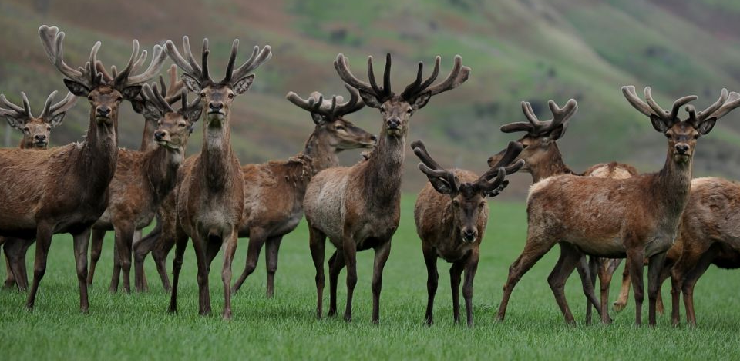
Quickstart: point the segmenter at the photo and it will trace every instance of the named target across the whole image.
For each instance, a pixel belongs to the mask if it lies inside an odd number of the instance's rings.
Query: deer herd
[[[287,160],[241,165],[231,145],[231,124],[241,119],[231,111],[236,97],[248,91],[255,79],[253,72],[272,57],[271,47],[254,48],[247,62],[237,63],[239,40],[234,40],[223,78],[215,81],[209,69],[210,44],[204,39],[199,64],[185,36],[180,50],[172,41],[154,47],[146,69],[147,52],[134,40],[131,56],[121,71],[96,59],[101,43],[94,44],[86,62],[75,67],[64,62],[64,32],[45,25],[38,28],[42,46],[70,92],[55,104],[56,91],[49,95],[39,116],[34,116],[25,92],[20,107],[0,95],[0,115],[24,134],[19,148],[0,148],[0,239],[6,262],[6,287],[28,291],[26,307],[33,309],[54,234],[72,234],[82,313],[89,310],[88,287],[92,282],[106,231],[115,231],[114,269],[109,291],[131,291],[130,270],[134,266],[134,289],[147,291],[143,262],[151,252],[164,288],[170,293],[170,312],[177,311],[179,277],[188,240],[192,240],[196,257],[200,315],[211,314],[209,274],[214,257],[223,249],[224,318],[232,318],[231,300],[255,268],[263,246],[267,271],[267,298],[275,294],[274,280],[282,237],[296,229],[304,214],[308,224],[310,253],[316,270],[317,318],[323,315],[325,245],[327,237],[335,249],[328,261],[330,298],[327,316],[336,316],[339,273],[346,267],[347,296],[343,319],[350,322],[357,275],[357,251],[374,250],[372,282],[372,322],[379,322],[383,272],[400,219],[401,183],[411,117],[435,96],[464,84],[471,73],[458,55],[445,80],[438,81],[441,59],[437,56],[431,74],[426,78],[420,62],[415,80],[398,93],[391,86],[392,55],[387,55],[381,84],[376,79],[371,56],[367,64],[367,82],[352,74],[346,56],[339,54],[333,65],[349,93],[349,99],[314,92],[305,99],[290,91],[286,99],[310,114],[315,127],[300,152]],[[539,120],[531,104],[521,102],[526,121],[502,125],[501,132],[524,134],[488,160],[489,170],[482,174],[440,166],[422,141],[413,141],[409,147],[420,160],[419,169],[429,180],[416,199],[414,218],[428,275],[425,322],[433,324],[433,305],[438,285],[437,257],[449,262],[454,321],[458,322],[461,277],[467,324],[473,326],[473,284],[488,219],[487,197],[496,197],[510,183],[505,177],[522,169],[534,178],[527,200],[527,235],[521,255],[511,264],[496,317],[503,321],[512,291],[524,274],[557,243],[561,254],[547,281],[567,324],[574,322],[563,288],[574,268],[579,274],[587,306],[587,323],[594,307],[604,323],[609,323],[608,302],[610,280],[622,258],[626,258],[622,291],[614,309],[623,309],[631,285],[636,306],[636,324],[641,324],[644,295],[643,274],[647,264],[648,321],[653,326],[662,307],[660,285],[671,277],[672,324],[679,325],[679,300],[683,294],[688,323],[696,325],[693,292],[696,282],[712,263],[722,268],[740,268],[740,184],[718,178],[691,178],[696,141],[711,131],[717,120],[740,105],[740,94],[722,89],[719,100],[700,112],[689,104],[696,96],[679,97],[667,111],[654,102],[649,86],[641,99],[631,85],[621,88],[625,99],[668,139],[664,168],[653,174],[638,174],[634,167],[620,163],[596,164],[580,175],[566,166],[557,146],[578,106],[572,98],[562,108],[550,100],[551,120]],[[50,130],[59,125],[78,97],[87,97],[91,108],[85,141],[49,149]],[[119,107],[125,100],[146,120],[140,150],[118,148]],[[379,109],[382,127],[376,137],[344,118],[366,106]],[[249,237],[246,268],[232,285],[232,265],[239,237]],[[204,130],[201,152],[185,157],[189,137],[199,119]],[[351,167],[338,167],[338,152],[364,148],[363,159]],[[35,260],[30,291],[24,256],[35,240]],[[166,271],[166,256],[175,247],[171,284]],[[166,80],[159,75],[168,56],[173,62]],[[156,227],[145,237],[142,232],[156,217]],[[600,280],[600,299],[595,296],[595,279]],[[88,245],[91,238],[90,263],[88,270]]]

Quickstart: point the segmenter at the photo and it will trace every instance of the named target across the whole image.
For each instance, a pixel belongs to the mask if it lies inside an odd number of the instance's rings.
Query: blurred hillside
[[[698,94],[697,109],[716,101],[722,87],[740,92],[740,2],[729,0],[491,0],[316,1],[294,0],[253,1],[219,0],[168,0],[155,2],[140,0],[105,2],[89,0],[5,0],[0,3],[0,91],[15,102],[24,90],[37,110],[52,89],[64,90],[62,79],[45,56],[36,32],[40,24],[57,25],[68,34],[64,44],[67,64],[81,66],[95,40],[103,41],[99,57],[107,65],[123,65],[130,55],[131,40],[137,37],[148,50],[156,43],[172,38],[179,45],[182,34],[192,37],[195,51],[205,35],[212,41],[211,72],[222,74],[232,39],[241,39],[241,60],[246,58],[253,45],[272,44],[274,58],[257,70],[255,83],[249,93],[238,98],[232,140],[243,163],[283,158],[299,152],[312,127],[310,116],[283,99],[288,90],[305,96],[315,89],[325,94],[346,92],[331,64],[339,51],[349,56],[353,72],[364,79],[368,54],[380,60],[387,51],[393,53],[393,88],[401,89],[414,78],[417,61],[424,61],[428,72],[436,55],[442,55],[442,74],[449,72],[454,54],[461,54],[464,64],[472,68],[470,80],[458,89],[436,97],[412,118],[410,140],[424,139],[433,155],[444,165],[483,171],[487,157],[501,149],[512,137],[497,130],[505,122],[523,120],[519,101],[532,101],[542,120],[550,117],[546,104],[549,98],[561,104],[572,97],[579,101],[579,109],[560,145],[567,164],[579,171],[594,163],[616,160],[633,164],[641,171],[654,171],[664,164],[665,139],[653,130],[647,119],[629,106],[618,89],[623,85],[652,86],[656,100],[666,108],[679,95]],[[700,141],[695,164],[695,175],[720,175],[740,179],[740,110],[721,120],[714,132]],[[52,136],[52,146],[79,140],[87,125],[88,104],[82,100]],[[122,146],[138,149],[143,121],[126,106],[120,121]],[[405,187],[409,191],[419,190],[422,179],[415,156],[408,152]],[[375,109],[366,109],[351,117],[360,126],[376,133],[380,128],[379,115]],[[190,142],[190,155],[200,149],[200,126]],[[345,165],[359,160],[359,152],[346,155]],[[21,134],[11,133],[11,146],[15,146]],[[0,125],[0,140],[6,139],[7,128]],[[530,178],[522,178],[518,190],[523,191]]]

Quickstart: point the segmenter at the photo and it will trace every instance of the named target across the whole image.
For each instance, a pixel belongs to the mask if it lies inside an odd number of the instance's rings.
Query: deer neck
[[[310,157],[314,174],[331,167],[336,167],[339,163],[336,148],[331,145],[331,137],[326,130],[319,129],[317,126],[314,131],[306,142],[303,153]]]
[[[655,204],[660,205],[663,209],[664,218],[678,220],[689,198],[692,173],[693,154],[685,163],[676,162],[673,157],[672,151],[669,146],[668,154],[664,166],[658,173],[654,175],[654,180],[650,194],[657,198]]]
[[[528,169],[533,177],[533,183],[536,183],[545,178],[562,174],[573,174],[572,170],[566,166],[563,160],[562,155],[556,143],[553,143],[544,155],[539,158],[543,161],[533,162],[528,165]]]
[[[230,144],[229,114],[227,112],[224,119],[219,127],[208,127],[208,121],[203,121],[204,125],[203,144],[200,157],[203,164],[204,177],[208,189],[219,191],[228,187],[229,177],[233,170],[232,159],[233,153]]]
[[[375,203],[380,206],[397,202],[400,198],[401,184],[405,154],[406,134],[401,137],[395,137],[387,135],[384,128],[377,145],[371,156],[367,161],[365,180],[365,189],[368,199],[375,200]]]
[[[145,116],[145,124],[143,132],[141,145],[139,150],[143,152],[149,151],[157,148],[157,145],[154,141],[154,133],[157,127],[158,119],[150,118]]]
[[[117,143],[117,112],[112,115],[112,125],[99,124],[95,116],[95,108],[91,106],[88,128],[84,142],[80,144],[81,158],[75,163],[82,178],[88,181],[86,188],[90,190],[107,190],[109,184],[114,175],[115,171],[118,154]]]
[[[184,148],[168,149],[163,146],[155,146],[155,149],[147,150],[145,154],[144,168],[146,171],[146,176],[155,196],[155,200],[160,201],[173,189],[176,182],[177,172],[184,157]]]

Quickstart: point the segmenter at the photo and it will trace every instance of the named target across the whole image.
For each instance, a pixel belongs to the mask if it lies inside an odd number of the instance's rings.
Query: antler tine
[[[358,90],[354,88],[347,84],[345,84],[346,89],[350,92],[350,98],[347,102],[338,104],[334,110],[332,116],[335,118],[350,114],[357,111],[361,109],[365,106],[364,102],[362,101]]]
[[[252,55],[243,65],[242,65],[234,71],[231,79],[238,80],[244,77],[267,61],[272,57],[271,49],[271,45],[265,45],[262,49],[258,55],[257,50],[260,48],[256,45]]]
[[[522,100],[521,104],[523,113],[529,122],[533,129],[533,130],[537,131],[544,126],[546,122],[542,121],[538,119],[530,103]]]
[[[161,92],[168,103],[172,104],[176,102],[182,98],[182,94],[181,90],[185,88],[182,80],[178,78],[177,71],[177,66],[173,63],[168,70],[169,80],[169,86],[165,86],[163,77],[160,76],[160,83],[162,88]]]
[[[139,75],[132,76],[128,76],[123,86],[129,86],[142,84],[147,82],[156,76],[160,72],[166,58],[166,54],[160,45],[155,45],[152,52],[152,58],[149,67]]]
[[[133,39],[133,49],[130,57],[125,68],[117,75],[114,67],[113,69],[114,77],[115,77],[114,86],[119,86],[124,84],[129,75],[132,70],[135,61],[137,62],[139,61],[140,45],[137,39]]]
[[[146,101],[150,102],[152,104],[163,113],[172,112],[174,111],[168,102],[167,103],[157,89],[157,85],[150,86],[147,82],[142,87],[142,93]]]
[[[166,52],[173,61],[184,73],[198,81],[202,80],[202,69],[195,60],[192,54],[189,39],[187,36],[183,36],[183,51],[185,58],[181,55],[172,41],[168,40],[165,44]]]
[[[62,100],[48,108],[48,112],[43,113],[41,117],[52,116],[67,111],[74,106],[78,98],[70,92],[69,91],[65,97]],[[50,102],[56,93],[55,90],[49,97],[47,101]]]
[[[423,162],[419,164],[419,168],[429,179],[433,184],[435,179],[442,179],[451,190],[456,186],[457,182],[453,173],[441,167],[429,154],[425,147],[424,143],[420,140],[415,140],[411,145],[415,155]]]
[[[453,68],[448,76],[445,80],[441,82],[436,85],[428,87],[425,91],[428,91],[432,96],[455,88],[467,80],[469,76],[470,68],[462,65],[462,59],[459,55],[455,55],[454,64]]]
[[[650,106],[637,96],[636,91],[634,86],[630,85],[631,86],[623,86],[621,89],[624,96],[631,105],[637,110],[646,116],[650,117],[655,114],[653,110]]]
[[[40,116],[42,118],[50,114],[50,109],[53,99],[57,93],[56,89],[50,93],[45,102],[44,105],[42,112]]]
[[[731,91],[728,97],[722,106],[718,109],[709,117],[707,119],[711,118],[718,119],[724,116],[731,111],[739,106],[740,106],[740,94]]]
[[[664,110],[653,100],[650,87],[646,87],[644,91],[645,98],[649,106],[653,109],[654,113],[663,119],[666,124],[670,125],[676,122],[678,113],[681,107],[689,102],[697,99],[697,96],[685,96],[678,99],[674,101],[673,106],[670,113]]]
[[[407,99],[409,95],[413,94],[418,88],[419,86],[422,82],[423,62],[419,62],[418,64],[418,68],[417,73],[415,80],[406,87],[402,93],[402,98]]]
[[[420,159],[427,166],[432,169],[438,170],[443,169],[429,154],[425,147],[424,143],[420,140],[415,140],[417,141],[412,142],[411,147],[414,152]]]
[[[651,87],[645,87],[644,90],[644,96],[647,103],[649,107],[653,110],[653,114],[657,115],[664,119],[668,117],[669,113],[663,109],[653,100],[651,92]]]
[[[334,63],[335,69],[340,77],[344,82],[361,91],[372,94],[377,94],[374,89],[371,85],[365,82],[360,80],[352,74],[347,63],[347,58],[341,53],[339,53]]]
[[[239,40],[235,39],[232,44],[232,47],[229,60],[227,64],[227,67],[225,76],[223,81],[221,82],[230,82],[232,77],[232,74],[234,69],[234,65],[238,50]]]
[[[553,100],[549,100],[548,104],[553,115],[553,118],[549,125],[548,130],[552,130],[553,129],[561,124],[565,124],[576,112],[578,108],[577,103],[575,99],[569,99],[566,104],[563,108],[559,108]]]
[[[720,96],[718,100],[707,108],[696,115],[696,119],[701,122],[705,120],[721,107],[727,100],[728,96],[728,92],[726,88],[722,88]]]
[[[321,111],[320,107],[323,102],[323,98],[320,93],[312,92],[312,96],[307,99],[303,99],[294,92],[290,91],[286,96],[289,101],[300,108],[308,111],[312,113],[316,113],[324,115]],[[314,95],[318,95],[318,99],[314,99]]]
[[[25,114],[26,114],[30,117],[32,117],[32,111],[31,113],[30,103],[25,93],[26,92],[21,92],[23,106]]]
[[[24,108],[20,107],[13,103],[7,100],[4,94],[0,94],[0,105],[4,106],[10,109],[7,109],[0,107],[0,115],[7,116],[17,117],[26,116]]]
[[[423,63],[419,61],[419,68],[416,80],[406,88],[402,94],[402,99],[411,99],[418,95],[427,88],[438,77],[440,66],[441,60],[441,56],[435,56],[435,65],[432,74],[423,82],[421,82],[422,71]]]
[[[202,53],[202,59],[201,63],[202,73],[202,77],[201,81],[204,80],[211,80],[209,72],[208,61],[208,57],[210,54],[209,42],[207,38],[203,38]]]
[[[392,96],[391,79],[391,74],[392,58],[390,53],[386,53],[386,59],[384,73],[383,89],[384,97],[388,97]]]
[[[378,87],[375,77],[374,73],[373,64],[373,60],[372,56],[368,56],[367,64],[368,70],[368,79],[371,86],[373,90],[373,93],[380,99],[382,92],[383,94],[383,90]]]
[[[45,51],[50,60],[54,65],[63,75],[69,79],[88,85],[88,80],[83,73],[67,65],[63,60],[63,41],[65,37],[65,33],[59,31],[59,28],[55,26],[50,27],[46,25],[39,26],[39,34]]]

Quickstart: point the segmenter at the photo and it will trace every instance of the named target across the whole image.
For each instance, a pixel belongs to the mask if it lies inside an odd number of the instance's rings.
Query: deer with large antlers
[[[436,57],[434,70],[429,78],[422,80],[423,66],[420,62],[416,78],[400,95],[391,90],[391,55],[387,54],[382,88],[377,84],[372,65],[372,57],[368,58],[368,83],[358,79],[350,72],[346,57],[340,53],[333,64],[341,79],[347,84],[358,89],[366,105],[380,110],[383,122],[377,145],[367,160],[353,166],[330,168],[321,172],[309,183],[304,200],[304,209],[309,227],[311,253],[316,271],[317,301],[317,317],[321,319],[324,283],[325,240],[327,236],[337,249],[329,261],[330,275],[330,316],[336,315],[336,294],[339,271],[346,265],[348,291],[344,319],[350,322],[353,293],[357,281],[356,252],[369,249],[375,249],[375,257],[372,281],[372,321],[376,324],[379,320],[379,302],[382,286],[382,273],[391,249],[391,239],[399,224],[402,169],[409,120],[413,113],[426,105],[432,96],[455,88],[468,79],[470,68],[462,66],[462,59],[456,55],[454,66],[448,78],[432,86],[439,73],[440,57]]]
[[[73,94],[69,93],[59,102],[52,104],[57,91],[53,91],[47,98],[42,111],[38,117],[34,117],[31,111],[30,103],[25,93],[21,92],[23,106],[19,106],[7,100],[4,94],[0,94],[0,117],[5,117],[11,127],[22,132],[23,136],[19,145],[19,149],[27,149],[44,150],[48,148],[51,130],[62,123],[67,111],[76,104],[76,98]],[[11,261],[6,252],[6,278],[4,288],[10,288],[17,285],[19,289],[26,290],[28,286],[28,279],[25,265],[25,261],[18,263],[18,267],[15,272],[20,273],[16,276],[11,268]],[[0,245],[6,244],[6,238],[0,236]],[[23,241],[15,241],[10,244],[22,245]]]
[[[146,60],[146,51],[140,53],[138,40],[133,42],[133,52],[126,67],[119,73],[113,67],[111,79],[105,78],[100,70],[104,66],[95,58],[100,47],[99,41],[93,46],[88,62],[77,70],[67,65],[63,60],[63,45],[64,34],[56,27],[40,26],[39,33],[45,50],[53,64],[64,76],[64,82],[70,92],[79,97],[87,97],[91,105],[88,131],[84,142],[44,151],[2,150],[0,160],[0,183],[8,185],[0,193],[0,235],[25,238],[27,245],[35,236],[37,240],[33,282],[26,306],[33,308],[40,282],[44,275],[52,235],[58,233],[71,233],[74,239],[74,250],[80,295],[80,307],[82,312],[87,312],[89,307],[86,278],[87,272],[87,251],[90,228],[104,212],[108,201],[108,187],[115,171],[118,153],[117,144],[118,107],[124,99],[138,98],[142,84],[158,74],[165,57],[160,46],[155,46],[151,63],[141,74],[132,75]],[[32,182],[39,174],[43,174],[43,179]]]
[[[93,226],[93,231],[90,272],[88,278],[88,283],[92,283],[92,278],[102,247],[105,231],[115,230],[114,268],[110,288],[111,293],[117,291],[121,270],[123,274],[123,287],[125,292],[130,292],[129,274],[135,233],[151,223],[162,201],[174,189],[179,168],[184,158],[185,148],[195,123],[200,117],[202,107],[200,99],[188,103],[187,89],[182,89],[176,97],[164,88],[159,91],[156,84],[152,87],[145,83],[142,90],[144,101],[144,115],[148,118],[159,118],[157,127],[152,137],[159,145],[152,150],[140,151],[120,149],[114,177],[110,184],[110,200],[106,211]],[[172,105],[178,101],[182,103],[177,111]]]
[[[522,150],[522,144],[512,141],[500,161],[479,177],[471,171],[457,169],[449,170],[442,168],[429,154],[421,141],[414,141],[411,146],[420,161],[419,168],[430,179],[416,198],[414,216],[417,233],[422,241],[422,250],[428,274],[427,288],[428,292],[428,301],[425,316],[427,324],[433,324],[433,305],[438,284],[437,257],[442,258],[446,261],[452,263],[450,270],[453,306],[453,316],[456,324],[459,320],[459,288],[463,271],[465,271],[465,279],[462,291],[465,301],[467,321],[468,326],[473,326],[473,284],[479,260],[479,248],[484,236],[488,218],[487,197],[495,197],[506,185],[505,175],[514,173],[523,166],[524,160],[513,161]]]
[[[570,119],[577,111],[577,102],[572,98],[561,108],[552,99],[547,103],[554,118],[547,120],[539,120],[530,102],[522,102],[522,110],[527,121],[510,123],[500,127],[503,133],[526,132],[518,141],[522,143],[524,147],[518,158],[525,161],[524,170],[531,174],[535,183],[552,176],[564,174],[617,178],[627,178],[638,174],[634,167],[621,163],[598,164],[591,167],[582,174],[576,173],[565,164],[558,146],[557,142],[566,132]],[[593,305],[601,316],[602,322],[610,323],[607,307],[609,283],[607,279],[608,272],[604,272],[604,265],[614,265],[597,257],[591,257],[590,264],[583,255],[576,268],[580,276],[587,304],[586,323],[591,323]],[[600,279],[601,293],[601,303],[598,302],[593,294],[597,273]],[[489,158],[489,165],[493,166],[503,156],[503,151]]]
[[[652,98],[650,88],[645,89],[645,101],[641,100],[631,86],[622,88],[623,94],[633,107],[650,118],[654,129],[668,137],[668,150],[665,165],[659,172],[620,179],[563,175],[549,178],[534,185],[528,195],[528,232],[524,251],[511,266],[497,318],[503,320],[510,296],[516,284],[533,265],[557,243],[561,244],[562,254],[548,281],[567,323],[574,322],[564,294],[565,281],[581,257],[580,252],[595,256],[615,258],[626,256],[632,277],[636,307],[636,324],[641,325],[641,308],[643,300],[643,276],[644,258],[649,259],[648,277],[649,323],[654,326],[659,276],[665,255],[677,235],[682,213],[689,197],[692,163],[697,138],[710,132],[716,121],[740,104],[740,96],[734,93],[728,101],[727,91],[723,90],[719,100],[703,111],[697,113],[693,106],[687,106],[688,118],[682,120],[678,116],[680,108],[697,97],[688,95],[675,101],[670,112],[662,109]]]
[[[261,51],[255,47],[250,59],[238,68],[234,69],[239,41],[234,39],[224,79],[217,81],[212,80],[208,68],[209,47],[207,38],[203,40],[202,63],[198,64],[191,51],[188,38],[183,36],[183,50],[187,59],[182,56],[172,41],[167,41],[165,50],[183,72],[183,81],[190,90],[199,94],[205,113],[203,124],[203,145],[200,153],[188,159],[183,166],[182,180],[178,183],[176,254],[173,263],[173,284],[169,311],[174,312],[177,308],[177,286],[184,252],[188,237],[192,238],[197,260],[199,295],[199,313],[207,316],[211,311],[208,278],[210,265],[220,248],[224,245],[224,261],[222,275],[224,291],[224,318],[231,319],[231,268],[244,206],[244,183],[240,164],[230,144],[231,110],[233,99],[249,89],[254,79],[252,72],[271,57],[271,47],[265,46]]]

